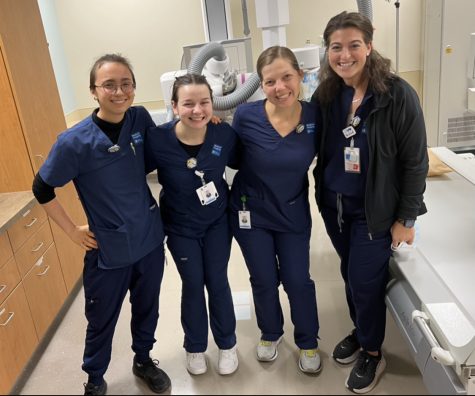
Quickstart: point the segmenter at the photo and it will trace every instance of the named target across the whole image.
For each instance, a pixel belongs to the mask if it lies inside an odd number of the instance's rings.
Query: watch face
[[[404,223],[403,223],[406,228],[410,228],[414,227],[415,223],[415,220],[411,219],[412,220],[404,220]]]

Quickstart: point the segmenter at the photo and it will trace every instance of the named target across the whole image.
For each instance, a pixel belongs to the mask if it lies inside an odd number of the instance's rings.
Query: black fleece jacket
[[[369,163],[365,193],[365,212],[369,230],[371,234],[388,230],[397,219],[414,219],[427,212],[423,199],[428,168],[427,142],[424,118],[418,96],[412,87],[401,78],[395,76],[391,79],[389,93],[374,96],[374,106],[366,121],[369,152]],[[317,125],[320,138],[317,165],[314,170],[317,206],[321,209],[323,172],[322,168],[326,136],[328,132],[332,106],[319,104],[314,93],[313,101],[320,107],[321,125]]]

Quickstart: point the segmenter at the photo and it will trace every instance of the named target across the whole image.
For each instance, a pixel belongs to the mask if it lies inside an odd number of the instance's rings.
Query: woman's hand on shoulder
[[[216,125],[221,123],[222,121],[223,120],[219,117],[215,115],[214,114],[211,118],[210,122]]]

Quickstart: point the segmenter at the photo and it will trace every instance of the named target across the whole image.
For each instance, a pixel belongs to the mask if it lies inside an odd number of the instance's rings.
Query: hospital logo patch
[[[222,147],[222,146],[215,144],[214,144],[211,152],[212,154],[219,157],[221,155]]]
[[[133,143],[136,145],[144,144],[143,143],[143,138],[141,133],[140,132],[136,132],[131,135]]]
[[[314,123],[310,123],[306,124],[306,129],[308,134],[311,134],[315,133],[316,124]]]

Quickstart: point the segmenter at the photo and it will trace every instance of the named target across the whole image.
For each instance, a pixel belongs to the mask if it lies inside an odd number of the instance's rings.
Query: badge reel
[[[241,198],[242,206],[242,210],[238,212],[239,224],[239,228],[244,229],[251,229],[251,224],[250,211],[246,210],[246,204],[245,206],[246,200],[246,196],[242,196]]]
[[[201,180],[202,186],[195,190],[199,198],[201,205],[205,206],[215,201],[219,196],[213,181],[206,183],[204,179],[204,172],[199,171],[195,171],[195,173]]]
[[[360,173],[361,169],[360,160],[360,150],[358,147],[354,147],[354,141],[353,136],[357,134],[355,128],[360,124],[361,118],[358,116],[354,116],[351,120],[348,127],[344,128],[342,132],[346,139],[351,138],[350,147],[344,147],[344,162],[345,172],[352,173]]]

